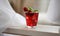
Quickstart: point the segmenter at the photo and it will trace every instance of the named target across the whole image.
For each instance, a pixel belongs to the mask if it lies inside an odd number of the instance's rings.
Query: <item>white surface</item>
[[[3,11],[5,10],[1,8],[6,7],[4,5],[7,3],[5,2],[9,3],[5,0],[0,0],[0,33],[4,31],[9,25],[10,20],[11,22],[11,17],[7,12],[7,10]]]
[[[39,13],[38,22],[38,24],[49,25],[53,25],[60,26],[60,24],[58,24],[48,20],[47,17],[47,13]]]
[[[55,23],[60,24],[60,0],[50,0],[50,2],[47,13],[47,19],[52,22]]]
[[[33,29],[28,29],[28,28],[26,28],[26,26],[23,25],[18,25],[19,24],[11,26],[9,29],[6,30],[5,32],[7,32],[7,33],[13,33],[13,34],[36,35],[37,36],[38,35],[38,36],[44,34],[45,36],[49,35],[49,36],[56,36],[59,35],[59,26],[38,25],[36,28],[33,28]],[[46,35],[45,34],[46,34]]]
[[[2,34],[5,36],[20,36],[22,35],[18,35],[8,34]]]
[[[9,26],[13,24],[20,24],[24,25],[25,23],[26,22],[23,23],[24,20],[25,22],[25,18],[22,16],[16,13],[15,12],[12,8],[9,2],[7,1],[9,0],[0,0],[0,33],[1,33]]]
[[[27,29],[30,30],[39,31],[43,32],[54,33],[59,33],[59,26],[55,26],[43,25],[38,25],[37,27],[32,29]],[[28,28],[24,28],[27,26],[21,25],[15,25],[17,26],[12,26],[9,28],[15,29],[19,29],[19,28],[24,30]]]

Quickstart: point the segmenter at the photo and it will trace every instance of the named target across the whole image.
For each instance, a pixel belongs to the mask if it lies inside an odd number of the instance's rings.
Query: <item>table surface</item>
[[[26,28],[26,25],[12,25],[12,26],[8,28],[5,32],[14,34],[18,34],[19,36],[19,34],[28,35],[33,35],[38,34],[39,36],[39,33],[46,34],[46,33],[49,34],[59,34],[59,26],[46,25],[37,25],[36,28],[33,28],[29,29],[31,28]]]

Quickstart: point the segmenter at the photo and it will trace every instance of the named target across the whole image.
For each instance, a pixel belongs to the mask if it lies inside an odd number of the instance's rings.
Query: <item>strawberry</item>
[[[38,10],[33,10],[33,8],[29,7],[28,8],[26,7],[23,8],[24,12],[31,13],[29,12],[34,12],[32,13],[36,12],[35,13],[38,12]]]
[[[28,10],[28,9],[29,8],[25,7],[23,8],[26,13]]]

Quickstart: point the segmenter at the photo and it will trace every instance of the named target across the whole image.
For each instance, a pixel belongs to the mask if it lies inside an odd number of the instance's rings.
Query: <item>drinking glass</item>
[[[26,24],[28,28],[32,28],[36,26],[37,26],[38,18],[38,14],[40,13],[34,13],[30,12],[32,13],[25,13],[26,17]]]

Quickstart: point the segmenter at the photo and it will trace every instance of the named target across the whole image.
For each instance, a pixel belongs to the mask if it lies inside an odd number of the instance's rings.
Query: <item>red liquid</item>
[[[32,27],[37,25],[38,19],[38,13],[25,13],[26,15],[26,20],[27,26],[31,26]]]

